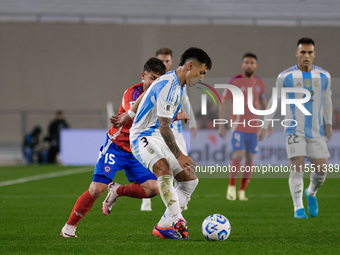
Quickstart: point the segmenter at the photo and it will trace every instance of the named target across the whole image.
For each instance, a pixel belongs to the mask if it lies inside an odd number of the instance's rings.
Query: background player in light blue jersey
[[[330,156],[326,143],[325,136],[329,142],[333,134],[332,123],[331,77],[329,73],[325,70],[312,64],[316,55],[314,41],[309,38],[303,38],[298,41],[296,53],[298,64],[281,73],[277,78],[276,85],[279,89],[285,87],[303,88],[309,91],[311,96],[310,100],[302,105],[311,115],[303,113],[296,105],[291,104],[287,104],[286,110],[287,114],[285,120],[292,120],[290,126],[285,128],[286,146],[287,155],[291,164],[291,170],[289,180],[289,184],[294,206],[294,218],[307,218],[303,204],[303,190],[308,201],[308,210],[311,217],[316,217],[318,214],[318,205],[316,197],[316,192],[326,179],[328,159]],[[311,172],[309,187],[304,191],[303,188],[303,177],[305,165],[305,156],[311,161],[309,165]],[[266,130],[270,122],[266,120],[273,119],[274,113],[265,117],[265,122],[265,126],[259,130],[258,139],[261,141],[265,138]],[[303,93],[288,93],[288,99],[295,99],[304,97]],[[279,90],[278,95],[281,95]]]
[[[189,125],[190,132],[193,138],[197,135],[197,124],[195,118],[190,101],[188,96],[186,87],[184,87],[183,94],[183,98],[181,110],[183,110],[187,115],[190,118]],[[182,121],[178,120],[173,122],[172,125],[173,126],[172,131],[176,139],[176,143],[181,145],[186,155],[188,154],[186,143],[183,134],[182,125]],[[157,58],[163,61],[163,63],[166,67],[166,72],[169,72],[172,66],[173,62],[172,54],[172,50],[168,48],[160,48],[155,54]],[[151,202],[151,198],[143,198],[142,200],[141,211],[151,211],[152,209]]]
[[[196,48],[190,48],[181,55],[180,65],[175,71],[169,72],[155,81],[144,95],[139,105],[136,116],[130,131],[130,138],[131,148],[136,158],[157,176],[159,184],[160,195],[167,209],[154,229],[153,234],[162,238],[181,239],[188,239],[187,225],[181,213],[183,209],[190,200],[191,195],[198,184],[198,180],[194,172],[195,162],[188,156],[183,153],[184,149],[177,144],[171,129],[171,123],[180,109],[183,95],[183,88],[185,85],[194,86],[203,79],[207,71],[211,69],[211,62],[210,58],[203,50]],[[173,185],[173,175],[179,183],[175,189]]]

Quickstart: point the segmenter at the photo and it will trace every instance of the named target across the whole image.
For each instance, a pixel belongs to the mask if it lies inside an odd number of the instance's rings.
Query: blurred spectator
[[[56,112],[56,118],[50,122],[48,129],[49,134],[48,136],[48,140],[50,143],[50,145],[48,153],[48,162],[51,163],[56,163],[57,154],[59,153],[60,149],[60,130],[62,129],[66,129],[70,127],[66,120],[64,119],[64,115],[62,111],[60,111],[60,110]]]
[[[39,143],[40,139],[40,136],[42,132],[42,130],[40,126],[35,126],[32,131],[24,136],[23,145],[23,152],[26,164],[31,164],[38,161],[38,157],[36,148]]]

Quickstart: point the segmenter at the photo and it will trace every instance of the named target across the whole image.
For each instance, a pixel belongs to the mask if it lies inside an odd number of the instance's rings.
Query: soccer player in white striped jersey
[[[171,128],[171,124],[179,110],[181,106],[183,94],[183,88],[185,85],[194,86],[203,79],[207,71],[211,69],[211,59],[203,50],[196,48],[190,48],[181,55],[180,65],[177,69],[162,76],[153,83],[144,95],[140,103],[132,126],[130,130],[130,142],[132,151],[136,158],[146,167],[155,174],[158,179],[159,187],[159,192],[166,207],[166,211],[154,228],[153,234],[162,238],[166,238],[177,239],[174,234],[177,233],[180,238],[187,239],[188,237],[187,225],[182,215],[182,210],[190,200],[191,195],[197,186],[198,182],[195,172],[195,162],[188,156],[183,153],[183,148],[177,144]],[[179,184],[174,189],[173,182],[173,175]]]
[[[330,156],[326,143],[331,139],[333,133],[332,124],[331,76],[326,70],[312,64],[316,55],[314,41],[310,38],[300,38],[297,45],[296,56],[298,60],[298,64],[281,73],[278,77],[276,83],[278,89],[287,87],[308,89],[311,95],[311,99],[303,105],[312,115],[306,115],[294,105],[287,105],[286,110],[287,111],[286,120],[294,120],[289,127],[285,128],[286,150],[291,166],[291,170],[289,180],[289,184],[294,206],[294,218],[308,218],[303,205],[303,193],[305,193],[308,203],[308,211],[311,217],[316,217],[318,214],[318,205],[316,195],[319,188],[324,182],[326,178],[328,159]],[[306,165],[311,171],[309,187],[303,191],[303,177],[305,165],[305,157],[308,157],[310,164]],[[265,136],[269,121],[265,121],[265,126],[259,130],[258,138],[261,142]],[[292,99],[301,98],[303,93],[288,93],[288,99]],[[265,120],[273,119],[274,113],[265,117]]]
[[[189,122],[189,126],[190,132],[192,137],[195,138],[197,131],[197,125],[196,121],[190,101],[188,96],[186,87],[184,87],[183,92],[183,98],[181,110],[190,118]],[[183,134],[182,126],[182,122],[183,121],[179,120],[172,123],[172,131],[176,139],[176,143],[180,145],[186,155],[188,155],[187,146]],[[158,59],[162,60],[166,68],[166,72],[169,72],[172,66],[173,62],[172,54],[172,50],[168,48],[161,48],[154,53]],[[151,211],[152,209],[151,202],[151,198],[143,198],[142,200],[141,211]],[[188,209],[186,206],[184,210]]]

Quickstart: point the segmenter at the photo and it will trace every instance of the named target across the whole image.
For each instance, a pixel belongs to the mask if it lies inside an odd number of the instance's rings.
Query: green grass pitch
[[[27,182],[0,187],[0,254],[163,254],[305,254],[338,254],[340,250],[340,206],[339,179],[329,178],[318,192],[319,214],[318,218],[300,219],[293,219],[293,208],[288,186],[288,178],[252,178],[247,190],[248,201],[226,201],[225,194],[228,180],[224,178],[201,178],[189,204],[189,210],[183,213],[188,223],[190,236],[189,240],[162,240],[152,236],[152,229],[164,212],[164,206],[159,196],[152,199],[153,212],[140,212],[141,200],[121,197],[108,217],[102,214],[101,205],[105,195],[98,199],[93,208],[78,225],[77,232],[78,238],[62,238],[59,234],[69,215],[76,200],[88,187],[92,179],[92,167],[87,167],[88,172]],[[205,240],[201,233],[201,225],[205,217],[214,213],[224,214],[231,223],[231,234],[226,241],[214,242]],[[0,185],[4,181],[49,173],[60,172],[78,167],[54,166],[36,166],[0,167]],[[117,174],[116,181],[124,184],[128,183],[123,172]],[[310,183],[306,177],[305,187]]]

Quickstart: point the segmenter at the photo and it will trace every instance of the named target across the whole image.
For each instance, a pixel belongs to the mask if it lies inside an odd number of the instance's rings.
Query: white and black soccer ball
[[[202,224],[202,233],[204,237],[208,240],[213,241],[222,241],[226,240],[229,236],[231,231],[231,226],[229,220],[224,216],[220,214],[212,214],[205,219]]]

